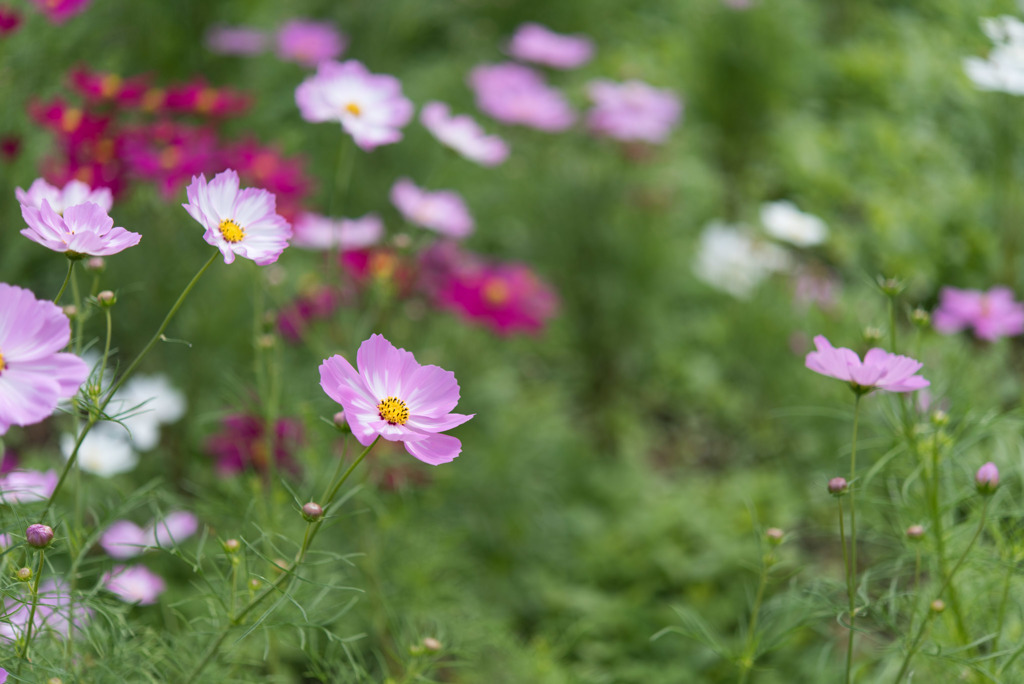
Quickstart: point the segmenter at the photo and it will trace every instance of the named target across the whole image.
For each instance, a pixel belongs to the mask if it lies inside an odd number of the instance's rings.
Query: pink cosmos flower
[[[375,334],[361,344],[357,354],[358,372],[344,357],[337,355],[325,360],[320,366],[321,386],[330,397],[342,405],[348,423],[360,445],[369,446],[378,436],[390,441],[401,441],[412,456],[428,464],[437,465],[451,461],[461,453],[461,443],[456,437],[440,434],[465,422],[474,416],[451,413],[459,399],[459,387],[453,373],[432,365],[421,366],[410,352],[396,348],[381,335]]]
[[[481,65],[474,68],[469,76],[469,85],[474,91],[477,105],[483,112],[503,123],[518,124],[549,132],[557,132],[567,129],[575,122],[576,116],[564,95],[558,90],[547,85],[542,76],[533,69],[513,63],[502,63],[493,65]]]
[[[24,636],[27,627],[31,618],[33,635],[48,631],[66,639],[73,628],[80,633],[92,616],[92,611],[84,607],[80,601],[71,602],[71,596],[67,585],[62,582],[49,579],[43,581],[39,587],[37,605],[33,617],[30,599],[27,592],[22,596],[7,596],[0,607],[0,613],[4,619],[0,621],[0,640],[16,641]]]
[[[94,203],[105,212],[109,213],[113,203],[113,197],[110,188],[99,188],[93,189],[85,183],[79,180],[71,180],[61,188],[51,185],[42,178],[37,178],[31,185],[27,192],[19,188],[15,188],[15,195],[24,212],[27,207],[38,213],[45,199],[53,211],[61,215],[70,207],[88,202]]]
[[[63,216],[52,209],[48,201],[44,199],[39,210],[22,204],[22,216],[29,227],[21,231],[22,235],[54,251],[63,253],[72,258],[84,256],[106,256],[115,254],[139,243],[141,235],[113,225],[113,221],[99,205],[89,202],[66,208]]]
[[[72,16],[85,10],[92,0],[32,0],[38,9],[43,12],[52,23],[58,24],[62,23]]]
[[[329,23],[295,19],[283,25],[277,35],[277,48],[279,58],[308,66],[315,66],[323,61],[335,59],[341,55],[346,46],[346,40],[334,26]]]
[[[315,321],[330,318],[344,299],[342,294],[326,286],[314,287],[311,291],[299,296],[279,311],[277,322],[279,331],[286,340],[293,343],[301,342],[309,325]],[[234,453],[238,453],[238,444],[228,443],[224,445]],[[236,462],[244,464],[244,460],[232,459]]]
[[[142,605],[150,605],[155,603],[160,594],[164,592],[166,585],[163,579],[144,566],[139,565],[127,567],[122,565],[117,565],[109,572],[104,574],[102,580],[104,587],[116,595],[124,602]]]
[[[0,479],[0,502],[11,505],[15,504],[45,501],[51,496],[56,487],[59,477],[53,469],[45,472],[22,470],[15,470]]]
[[[52,414],[61,400],[72,397],[88,376],[89,368],[83,360],[72,354],[62,352],[70,340],[70,322],[59,307],[50,301],[37,300],[31,291],[0,282],[0,435],[4,435],[11,425],[25,426],[40,422]]]
[[[1005,336],[1015,336],[1024,332],[1024,304],[1015,301],[1012,290],[1006,287],[995,287],[987,292],[972,290],[963,290],[947,286],[941,289],[939,306],[932,315],[935,329],[944,334],[952,334],[971,327],[978,338],[989,341],[994,341]]]
[[[398,142],[402,137],[401,128],[408,124],[413,115],[414,106],[402,93],[401,84],[395,76],[371,74],[361,62],[350,60],[345,62],[325,61],[318,65],[317,73],[300,84],[296,90],[296,102],[304,119],[311,122],[338,121],[346,132],[350,134],[361,149],[369,152],[378,146]]]
[[[877,389],[895,392],[907,392],[919,390],[930,385],[929,381],[917,374],[923,364],[911,358],[890,353],[878,348],[872,348],[865,355],[863,363],[856,353],[847,348],[834,348],[824,336],[819,335],[814,338],[817,351],[808,353],[805,362],[806,367],[818,373],[849,382],[856,393],[861,394]]]
[[[207,33],[205,37],[205,45],[210,51],[220,54],[228,55],[249,56],[257,55],[265,50],[268,42],[267,36],[263,31],[243,26],[214,26]]]
[[[393,186],[390,193],[391,201],[402,214],[405,219],[417,225],[434,230],[444,235],[456,238],[466,237],[473,232],[474,222],[462,198],[454,191],[446,190],[431,192],[419,188],[409,178],[400,178]]]
[[[503,139],[495,135],[488,136],[477,122],[467,115],[451,116],[448,104],[433,101],[427,103],[421,110],[420,121],[436,139],[453,149],[465,158],[488,167],[498,165],[505,161],[509,153],[509,147]]]
[[[379,243],[384,233],[384,223],[376,213],[370,213],[360,218],[336,220],[306,211],[295,223],[291,245],[298,247],[315,250],[340,250],[363,249]]]
[[[534,23],[526,23],[519,26],[508,47],[508,54],[517,59],[536,63],[559,69],[573,69],[583,65],[592,59],[594,52],[593,42],[587,37],[582,35],[567,35],[557,33],[540,24]]]
[[[134,558],[147,550],[155,547],[164,548],[171,547],[189,538],[197,531],[199,523],[195,515],[186,511],[173,511],[163,518],[154,520],[144,529],[129,520],[116,521],[110,525],[100,538],[100,546],[112,557],[122,559]]]
[[[217,174],[208,185],[204,174],[193,178],[186,191],[189,202],[182,205],[194,219],[206,228],[204,239],[222,252],[226,264],[232,263],[237,255],[250,259],[261,266],[275,262],[286,247],[291,236],[290,224],[275,212],[276,204],[275,195],[258,188],[239,189],[239,176],[232,168]]]
[[[22,18],[19,12],[5,4],[0,6],[0,37],[10,34],[16,31],[22,22]],[[4,681],[0,678],[0,684]]]
[[[678,123],[682,113],[683,105],[678,95],[669,90],[655,88],[646,83],[634,79],[620,84],[602,79],[588,84],[588,93],[595,106],[588,112],[587,123],[590,130],[597,134],[624,141],[644,141],[652,143],[664,142]]]

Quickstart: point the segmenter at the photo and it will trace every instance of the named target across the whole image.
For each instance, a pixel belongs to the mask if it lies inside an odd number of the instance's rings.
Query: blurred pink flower
[[[195,515],[187,511],[173,511],[161,519],[155,519],[144,529],[129,520],[118,520],[111,524],[100,537],[99,544],[112,558],[125,559],[136,557],[148,549],[173,547],[191,537],[198,529],[199,522]]]
[[[331,23],[296,19],[283,24],[277,35],[277,51],[280,58],[308,66],[315,66],[321,62],[338,58],[346,48],[346,39]]]
[[[257,55],[266,49],[268,41],[267,35],[261,30],[243,26],[229,26],[217,25],[208,30],[205,37],[205,45],[210,51],[220,54],[228,55],[249,56]]]
[[[895,392],[907,392],[919,390],[930,385],[929,381],[917,374],[923,364],[911,358],[890,353],[878,348],[872,348],[866,353],[862,363],[856,352],[846,348],[834,348],[824,336],[819,335],[814,338],[817,351],[808,353],[805,362],[806,367],[818,373],[848,382],[856,393],[861,394],[877,389]]]
[[[548,132],[557,132],[567,129],[575,122],[576,116],[564,95],[558,90],[547,85],[542,76],[534,70],[518,64],[508,62],[494,65],[479,65],[472,70],[468,82],[475,95],[477,106],[486,114],[503,123],[524,125]]]
[[[379,243],[384,233],[384,223],[376,213],[370,213],[360,218],[336,220],[309,212],[301,214],[293,228],[292,246],[316,250],[343,250],[362,249]]]
[[[122,78],[119,74],[108,72],[93,71],[87,68],[78,67],[71,72],[69,79],[73,88],[91,102],[116,102],[119,106],[132,107],[137,107],[150,88],[149,80],[144,77]]]
[[[45,472],[24,470],[15,470],[0,479],[0,502],[10,505],[22,503],[45,501],[51,496],[56,487],[59,476],[53,469]]]
[[[401,84],[395,76],[372,74],[358,61],[350,60],[345,62],[325,61],[318,65],[317,73],[301,83],[294,94],[303,119],[312,122],[338,121],[346,132],[350,134],[361,149],[370,151],[381,145],[394,143],[402,139],[401,128],[408,124],[413,115],[414,106],[402,93]]]
[[[104,574],[102,580],[104,587],[113,593],[124,602],[142,605],[150,605],[155,603],[160,594],[164,592],[166,585],[163,579],[142,565],[131,566],[115,565],[111,571]]]
[[[215,87],[210,85],[202,77],[189,82],[168,87],[164,93],[161,107],[169,112],[221,117],[235,116],[246,111],[251,104],[251,97],[244,92],[224,87]]]
[[[646,83],[635,80],[620,83],[604,80],[596,80],[588,84],[588,93],[595,106],[587,114],[587,125],[593,133],[624,141],[643,141],[653,143],[664,142],[678,123],[683,111],[683,105],[677,94],[669,90],[655,88]]]
[[[16,31],[22,22],[22,18],[19,12],[5,4],[0,6],[0,36],[4,36]],[[2,684],[2,680],[0,680],[0,684]]]
[[[74,258],[84,256],[110,256],[140,243],[141,235],[113,225],[113,221],[99,205],[89,202],[66,208],[62,215],[53,210],[45,198],[38,210],[22,204],[22,215],[29,227],[21,231],[22,235],[41,245]]]
[[[223,150],[222,157],[224,161],[222,165],[236,170],[242,182],[260,187],[275,195],[278,213],[291,222],[301,211],[301,207],[312,186],[312,181],[306,170],[306,160],[300,156],[286,156],[277,149],[251,140],[247,140],[230,146]]]
[[[594,52],[593,42],[587,37],[582,35],[567,35],[557,33],[540,24],[534,23],[525,23],[518,27],[508,47],[508,53],[516,59],[532,62],[559,69],[572,69],[583,65],[592,59]]]
[[[208,184],[204,175],[193,177],[192,182],[186,189],[188,203],[182,205],[194,219],[206,228],[203,239],[220,250],[227,264],[232,263],[237,255],[250,259],[259,265],[274,263],[286,247],[291,236],[291,225],[276,212],[276,203],[274,195],[262,189],[254,188],[240,189],[238,174],[231,168],[216,175]]]
[[[992,461],[987,462],[978,469],[975,477],[976,487],[980,494],[993,494],[999,485],[999,472],[997,467]]]
[[[974,333],[978,338],[989,341],[994,341],[1002,337],[1015,336],[1024,332],[1024,305],[1014,300],[1013,291],[1007,287],[995,287],[987,292],[975,290],[963,290],[947,286],[941,289],[939,305],[933,314],[933,322],[935,329],[944,334],[952,334],[968,328],[973,328]]]
[[[391,201],[407,221],[454,238],[463,238],[472,233],[474,228],[473,219],[460,195],[454,191],[446,190],[432,192],[421,189],[408,178],[400,178],[392,187],[390,194]]]
[[[381,335],[375,334],[361,344],[357,354],[358,372],[342,355],[334,355],[320,365],[321,386],[331,398],[341,404],[352,433],[363,446],[370,446],[378,436],[390,441],[401,441],[412,456],[428,464],[437,465],[454,460],[461,451],[461,442],[453,436],[440,434],[469,420],[473,415],[451,413],[459,399],[459,386],[453,373],[434,365],[420,366],[412,353],[394,346]]]
[[[80,357],[62,351],[70,341],[70,322],[61,309],[52,302],[36,299],[31,291],[0,282],[0,435],[5,434],[11,425],[25,426],[40,422],[52,414],[60,401],[74,396],[89,374],[89,368]]]
[[[161,121],[131,128],[125,132],[122,159],[132,175],[154,182],[165,199],[172,199],[193,176],[223,168],[215,133],[210,128],[193,126],[170,121]]]
[[[503,139],[495,135],[487,135],[479,124],[467,115],[451,116],[448,104],[432,101],[423,106],[420,115],[420,121],[436,139],[454,150],[465,158],[485,166],[494,166],[503,163],[509,154],[509,147]]]
[[[343,298],[340,294],[327,287],[321,287],[298,297],[279,311],[277,322],[279,332],[289,341],[294,343],[301,341],[309,324],[316,320],[329,318],[337,309]]]
[[[96,204],[105,212],[109,213],[112,207],[113,199],[111,191],[107,188],[93,188],[79,180],[71,180],[61,188],[51,185],[42,178],[37,178],[31,185],[27,192],[19,188],[14,189],[16,197],[24,212],[26,206],[38,213],[44,199],[56,213],[61,214],[69,207],[89,202]]]
[[[26,594],[22,596],[7,595],[4,599],[0,613],[4,619],[0,621],[0,640],[16,641],[23,637],[31,618],[33,636],[48,631],[62,638],[67,638],[73,628],[80,633],[92,617],[92,611],[84,607],[81,601],[77,600],[72,604],[69,588],[62,582],[47,578],[39,586],[37,603],[33,618],[30,597]]]
[[[222,476],[230,476],[250,469],[266,474],[268,465],[267,440],[265,436],[265,420],[256,414],[231,414],[223,419],[220,432],[210,437],[206,444],[206,450],[217,458],[217,473]],[[278,472],[283,470],[296,475],[300,470],[292,455],[304,439],[302,424],[294,419],[282,418],[277,420],[275,427],[274,456]]]
[[[36,7],[45,14],[52,23],[61,24],[72,16],[85,10],[92,0],[31,0]]]

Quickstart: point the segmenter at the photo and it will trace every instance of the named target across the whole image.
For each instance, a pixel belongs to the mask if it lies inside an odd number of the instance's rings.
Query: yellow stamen
[[[174,145],[170,145],[160,152],[159,159],[159,164],[163,169],[168,170],[176,168],[180,162],[182,157],[182,152],[180,146]]]
[[[485,301],[490,304],[495,306],[503,304],[509,300],[511,294],[508,285],[503,281],[499,279],[489,279],[484,285],[482,289],[482,294]]]
[[[6,368],[6,364],[3,356],[1,352],[0,355],[0,372],[1,372]]]
[[[244,238],[245,234],[244,228],[232,219],[223,219],[219,225],[219,229],[224,239],[230,243],[236,243],[240,241]]]
[[[143,109],[146,111],[154,111],[164,103],[165,94],[163,90],[156,88],[154,88],[149,90],[143,95],[141,104]]]
[[[120,76],[116,74],[105,74],[100,81],[100,92],[103,97],[109,98],[115,96],[121,88],[122,80]]]
[[[408,407],[404,401],[396,397],[389,397],[379,402],[378,407],[379,417],[392,425],[403,425],[408,421],[409,415]]]
[[[361,108],[356,102],[350,102],[343,108],[348,112],[357,117],[361,115]]]
[[[77,108],[69,108],[63,111],[60,124],[63,131],[67,133],[72,133],[80,126],[83,116],[82,110]]]
[[[211,111],[216,103],[219,95],[218,91],[212,88],[205,88],[200,91],[196,98],[196,102],[195,106],[197,111],[201,113],[207,113]]]

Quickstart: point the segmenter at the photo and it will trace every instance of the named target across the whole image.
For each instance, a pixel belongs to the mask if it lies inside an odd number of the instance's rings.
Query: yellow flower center
[[[6,367],[6,365],[2,353],[0,353],[0,372],[1,374]]]
[[[497,306],[506,303],[510,298],[511,293],[507,284],[503,281],[499,279],[489,279],[484,285],[482,289],[483,298],[489,305]]]
[[[100,91],[102,96],[108,98],[115,96],[119,91],[122,84],[122,80],[120,76],[116,74],[105,74],[100,81]]]
[[[361,109],[357,103],[353,102],[350,102],[343,108],[348,112],[357,117],[361,115]]]
[[[68,108],[62,112],[60,125],[62,130],[66,133],[72,133],[80,126],[83,116],[83,110],[76,108]]]
[[[197,95],[195,104],[196,110],[202,113],[208,113],[213,110],[219,95],[218,91],[212,88],[204,88]]]
[[[219,225],[219,229],[224,239],[230,243],[236,243],[240,241],[245,237],[245,229],[232,219],[223,219]]]
[[[378,407],[379,417],[392,425],[403,425],[408,421],[409,415],[409,411],[407,406],[404,401],[396,397],[389,397],[379,402]]]

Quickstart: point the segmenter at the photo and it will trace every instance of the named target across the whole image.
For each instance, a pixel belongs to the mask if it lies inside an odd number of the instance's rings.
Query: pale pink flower
[[[485,166],[494,166],[503,163],[509,154],[509,147],[503,139],[496,135],[487,135],[480,125],[471,117],[467,115],[452,116],[447,104],[435,101],[425,104],[420,113],[420,121],[436,139],[453,149],[465,158]]]
[[[124,602],[142,605],[150,605],[156,602],[160,594],[164,592],[166,585],[163,579],[142,565],[130,566],[117,565],[109,572],[104,574],[102,581],[105,588],[113,593]]]
[[[503,63],[491,65],[481,65],[474,68],[470,74],[469,83],[475,94],[477,106],[486,114],[503,123],[524,125],[548,132],[557,132],[569,128],[575,121],[576,115],[563,94],[546,83],[541,75],[533,69],[514,63]]]
[[[37,604],[33,615],[30,598],[27,591],[21,596],[9,595],[4,598],[0,611],[3,618],[0,622],[0,640],[16,641],[24,637],[30,620],[32,620],[32,635],[36,636],[43,632],[49,632],[66,639],[74,628],[79,634],[91,618],[92,611],[84,607],[80,599],[72,603],[69,588],[65,583],[48,578],[39,585]]]
[[[325,360],[320,366],[321,386],[330,397],[342,405],[347,422],[359,443],[368,447],[378,436],[390,441],[401,441],[412,456],[428,464],[437,465],[451,461],[461,453],[461,443],[457,438],[439,433],[462,424],[474,416],[451,413],[459,399],[459,387],[453,373],[432,365],[420,366],[411,352],[396,348],[380,334],[374,334],[360,346],[357,355],[358,372],[344,357],[337,355]]]
[[[508,53],[516,59],[532,62],[559,69],[573,69],[583,65],[592,59],[594,52],[593,42],[584,35],[569,35],[557,33],[540,24],[534,23],[526,23],[519,26],[508,47]]]
[[[12,425],[25,426],[40,422],[52,414],[60,401],[72,397],[88,376],[89,368],[80,357],[60,351],[67,346],[70,339],[70,322],[59,307],[49,301],[39,300],[28,290],[0,282],[0,436]]]
[[[384,223],[376,213],[369,213],[360,218],[335,220],[318,214],[307,212],[300,215],[293,228],[292,246],[315,250],[345,250],[362,249],[379,243],[384,233]]]
[[[259,54],[266,49],[268,40],[266,33],[260,30],[242,26],[214,26],[207,33],[205,37],[206,47],[213,52],[227,55],[250,56]]]
[[[393,186],[390,193],[391,201],[407,220],[417,225],[434,230],[449,237],[460,238],[465,237],[473,232],[474,222],[462,198],[455,191],[445,190],[432,192],[421,189],[408,178],[400,178]]]
[[[986,292],[975,290],[963,290],[947,286],[941,289],[939,305],[933,314],[933,322],[935,329],[944,334],[952,334],[971,327],[978,338],[989,341],[994,341],[1002,337],[1016,336],[1024,332],[1024,305],[1014,300],[1014,293],[1010,288],[999,286]]]
[[[315,66],[323,61],[335,59],[341,55],[347,45],[344,36],[330,23],[297,19],[288,22],[282,26],[277,35],[277,51],[281,59],[292,61],[308,66]]]
[[[197,531],[199,522],[195,515],[186,511],[175,511],[168,514],[163,518],[154,520],[144,529],[129,520],[118,520],[111,524],[101,536],[99,541],[100,545],[110,556],[120,559],[132,558],[151,548],[163,548],[172,547],[192,536]]]
[[[27,207],[39,211],[44,199],[56,213],[61,214],[69,207],[89,202],[96,204],[106,213],[110,212],[113,202],[112,191],[108,188],[98,188],[94,189],[82,181],[76,179],[70,181],[61,188],[51,185],[42,178],[37,178],[30,186],[27,192],[19,188],[15,188],[15,195],[24,212]]]
[[[917,374],[923,364],[911,358],[890,353],[878,348],[872,348],[865,355],[863,362],[856,353],[847,348],[834,348],[824,336],[819,335],[814,338],[817,351],[808,353],[805,362],[806,367],[818,373],[846,381],[856,393],[861,394],[877,389],[895,392],[907,392],[919,390],[930,385],[929,381]]]
[[[66,254],[70,259],[85,256],[107,256],[118,253],[139,243],[141,235],[113,225],[113,221],[99,205],[89,202],[66,208],[62,215],[54,211],[47,200],[43,199],[39,210],[22,204],[22,216],[29,227],[21,231],[22,235],[54,251]]]
[[[208,184],[204,174],[193,178],[186,191],[189,202],[182,205],[194,219],[207,229],[203,237],[206,242],[218,248],[224,257],[225,263],[231,264],[237,255],[250,259],[261,266],[275,262],[286,247],[291,236],[291,227],[287,220],[276,213],[276,199],[273,194],[258,188],[240,189],[238,174],[230,168],[218,174]]]
[[[678,95],[670,90],[659,89],[636,79],[621,83],[598,79],[588,84],[588,94],[594,105],[587,115],[587,127],[596,134],[624,141],[643,141],[653,143],[664,142],[678,123],[683,111],[683,105]]]
[[[325,61],[318,65],[317,73],[303,81],[295,91],[296,102],[304,119],[311,122],[337,121],[362,150],[370,151],[378,146],[398,142],[402,137],[401,128],[408,124],[413,115],[414,106],[402,93],[401,84],[395,76],[372,74],[358,61],[350,60],[345,62]]]
[[[59,478],[58,474],[53,469],[45,472],[22,470],[15,470],[0,479],[0,503],[11,505],[15,504],[45,501],[52,495]]]

